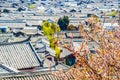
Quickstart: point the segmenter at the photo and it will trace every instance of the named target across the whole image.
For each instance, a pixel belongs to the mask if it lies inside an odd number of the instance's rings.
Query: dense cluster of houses
[[[89,14],[93,14],[97,15],[100,19],[102,21],[103,21],[103,17],[106,17],[106,21],[103,25],[103,27],[107,28],[108,30],[119,26],[118,23],[111,24],[109,20],[113,18],[109,16],[103,16],[105,15],[101,13],[107,10],[108,14],[111,10],[115,9],[114,10],[118,9],[118,3],[116,2],[112,2],[112,6],[110,5],[105,5],[105,3],[100,3],[98,2],[103,0],[56,0],[58,1],[54,0],[53,1],[49,0],[0,0],[0,80],[52,80],[59,80],[59,78],[55,76],[54,77],[50,71],[50,70],[55,71],[62,69],[66,71],[71,67],[67,65],[66,64],[68,58],[72,66],[75,62],[75,58],[70,51],[64,48],[62,48],[62,53],[61,53],[59,61],[57,61],[56,56],[55,50],[54,50],[50,47],[50,43],[47,37],[43,35],[42,27],[42,23],[45,19],[46,20],[54,22],[64,15],[68,16],[70,20],[70,24],[74,24],[73,25],[78,27],[80,22],[83,22],[87,20]],[[70,31],[69,30],[65,31],[61,31],[59,34],[58,32],[58,37],[62,43],[61,37],[65,39],[65,43],[69,44],[71,40],[71,35],[70,37],[71,32],[74,35],[72,41],[72,46],[76,46],[76,50],[77,50],[82,42],[83,41],[82,36],[79,32],[79,30],[74,31]],[[87,45],[89,45],[90,51],[94,53],[94,47],[98,45],[94,42],[91,42]],[[116,14],[115,18],[115,21],[118,21],[118,16]],[[35,6],[34,8],[30,8],[31,4]]]

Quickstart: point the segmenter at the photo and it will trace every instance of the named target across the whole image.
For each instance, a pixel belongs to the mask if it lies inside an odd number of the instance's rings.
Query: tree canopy
[[[58,44],[57,34],[60,30],[59,26],[56,26],[58,25],[54,22],[51,23],[47,21],[44,21],[43,24],[42,29],[43,27],[44,35],[46,35],[47,36],[50,42],[50,47],[55,50],[56,54],[56,58],[59,58],[61,51],[61,49],[59,45],[58,46],[59,42]]]
[[[109,13],[109,16],[115,17],[117,15],[118,11],[113,10],[113,11],[110,12],[112,13]]]
[[[68,45],[64,43],[63,47],[67,49],[73,53],[73,54],[76,58],[76,62],[69,70],[65,72],[61,70],[58,74],[56,72],[55,74],[63,80],[120,80],[120,24],[118,30],[112,30],[108,31],[108,30],[102,28],[103,25],[100,25],[98,21],[97,19],[96,21],[96,17],[92,17],[89,22],[92,24],[92,26],[91,24],[92,30],[89,26],[87,30],[84,24],[81,25],[80,32],[83,36],[84,39],[80,46],[77,50],[75,50],[75,46],[71,46],[73,45],[71,44]],[[95,53],[91,52],[89,47],[88,44],[88,43],[92,42],[96,43],[96,47],[95,45],[94,48]],[[69,75],[69,77],[66,76],[66,74]],[[73,78],[70,77],[71,76],[73,76]],[[53,73],[54,74],[54,71]]]
[[[10,10],[6,9],[5,10],[4,8],[3,13],[10,13]]]
[[[29,8],[32,9],[34,9],[36,7],[35,4],[30,4]]]
[[[59,25],[61,30],[66,30],[68,25],[69,25],[69,21],[70,23],[69,18],[68,16],[64,16],[63,18],[60,17],[58,21],[58,25]]]

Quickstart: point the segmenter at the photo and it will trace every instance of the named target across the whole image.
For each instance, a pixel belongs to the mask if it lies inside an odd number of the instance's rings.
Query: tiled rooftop
[[[28,73],[24,74],[26,73],[21,74],[17,74],[15,75],[14,73],[14,77],[11,73],[11,75],[2,76],[1,79],[2,80],[63,80],[63,78],[61,78],[53,74],[51,73],[53,72],[48,71],[44,71],[42,72]],[[70,80],[70,79],[74,79],[72,75],[72,74],[73,73],[69,74],[69,77],[66,73],[66,75],[68,78]],[[58,74],[58,71],[54,71],[57,72]],[[62,75],[62,74],[61,73],[61,75]]]
[[[19,71],[13,68],[9,67],[8,66],[4,64],[0,64],[0,74],[11,73],[15,73],[19,72]]]
[[[0,46],[0,54],[1,52],[0,56],[1,62],[11,67],[13,67],[17,69],[32,68],[38,66],[40,66],[40,63],[38,57],[31,46],[30,43],[26,44],[27,43],[17,43],[15,44],[1,45]]]

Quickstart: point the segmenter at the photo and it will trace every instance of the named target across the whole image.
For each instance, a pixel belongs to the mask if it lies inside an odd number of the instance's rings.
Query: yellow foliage
[[[85,30],[84,29],[82,25],[80,26],[79,27],[80,32],[81,31]]]
[[[61,30],[59,26],[57,26],[57,32],[60,32]]]
[[[61,49],[60,47],[56,46],[55,49],[56,54],[56,58],[59,58],[60,57]]]
[[[100,21],[99,20],[98,16],[94,15],[91,15],[92,20],[96,23]]]
[[[44,33],[48,38],[50,42],[50,47],[54,49],[56,53],[56,57],[59,58],[61,51],[60,47],[58,47],[58,43],[59,45],[57,37],[57,32],[60,32],[60,27],[56,25],[58,24],[47,22],[49,21],[44,21],[43,24],[43,29]]]
[[[117,15],[117,11],[113,11],[108,15],[111,16],[116,16]]]
[[[36,6],[33,4],[32,3],[29,7],[30,9],[34,9]]]
[[[100,75],[103,71],[103,69],[99,68],[98,71],[98,72]]]
[[[111,33],[112,35],[112,31],[108,31],[109,36]]]

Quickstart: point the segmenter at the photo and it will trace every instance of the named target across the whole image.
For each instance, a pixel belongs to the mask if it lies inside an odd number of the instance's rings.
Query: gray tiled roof
[[[1,44],[8,41],[8,40],[13,38],[13,34],[11,33],[5,33],[3,34],[4,33],[0,34],[0,44]]]
[[[17,23],[13,22],[15,23],[0,23],[0,26],[7,26],[11,28],[22,28],[26,27],[25,24],[27,23]]]
[[[41,72],[37,72],[36,74],[36,72],[34,73],[29,74],[31,73],[24,74],[26,73],[22,74],[12,75],[2,76],[0,79],[3,80],[63,80],[63,79],[59,77],[54,75],[49,71],[45,71]],[[74,79],[72,75],[67,76],[67,73],[66,75],[69,79],[70,80],[70,79]]]
[[[48,73],[47,74],[43,74],[31,75],[20,75],[8,77],[1,79],[2,80],[39,80],[40,77],[44,78],[42,79],[45,80],[61,80],[57,77],[52,75],[53,74]]]
[[[3,73],[1,74],[6,73],[8,73],[12,72],[0,65],[0,74]]]
[[[6,37],[0,37],[0,43],[4,42],[8,42],[6,41],[10,38]]]
[[[2,64],[0,62],[0,74],[8,73],[12,73],[19,72],[19,71],[13,68],[6,66],[8,65]]]
[[[27,43],[14,43],[12,44],[4,45],[0,45],[0,61],[5,64],[11,67],[18,69],[30,68],[38,66],[40,66],[39,58],[38,58],[36,53],[34,52],[33,48],[32,48],[30,43],[26,44]]]

